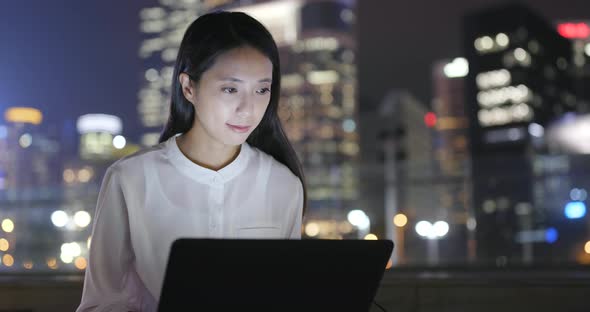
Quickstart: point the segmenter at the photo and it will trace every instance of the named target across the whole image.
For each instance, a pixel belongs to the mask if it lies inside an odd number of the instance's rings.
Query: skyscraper
[[[549,229],[551,225],[543,204],[535,201],[533,193],[534,174],[532,166],[535,155],[541,150],[535,143],[545,127],[557,117],[567,112],[576,110],[576,101],[568,69],[571,65],[571,44],[556,32],[552,25],[525,7],[514,4],[467,14],[463,23],[464,53],[471,68],[465,82],[465,92],[470,124],[470,150],[472,154],[473,200],[477,223],[478,258],[503,265],[509,262],[532,262],[535,254],[535,241],[518,239],[531,233]]]
[[[455,240],[450,247],[455,250],[448,255],[452,255],[452,261],[475,260],[475,245],[474,232],[475,220],[470,202],[471,197],[470,190],[471,177],[470,172],[470,160],[468,129],[469,124],[466,112],[464,91],[465,85],[465,78],[469,69],[467,61],[463,58],[456,58],[452,60],[442,60],[435,62],[432,69],[433,91],[433,102],[432,108],[436,118],[436,132],[433,146],[435,162],[437,182],[433,187],[438,195],[440,209],[447,211],[449,216],[448,220],[453,231],[448,239]]]
[[[590,91],[587,86],[590,84],[590,20],[560,20],[555,23],[558,33],[563,37],[571,40],[572,48],[572,65],[570,70],[574,79],[574,85],[580,108],[584,112],[590,112]]]
[[[4,114],[5,124],[0,125],[0,198],[1,213],[0,211],[2,253],[3,270],[12,271],[29,270],[45,261],[44,257],[51,251],[51,246],[44,240],[53,238],[45,232],[44,215],[49,214],[50,208],[57,205],[62,193],[60,186],[61,182],[61,174],[62,158],[59,136],[55,129],[43,122],[43,113],[37,109],[29,107],[10,107]]]
[[[139,49],[138,53],[144,65],[144,70],[140,75],[142,81],[138,96],[137,112],[143,127],[142,136],[138,141],[145,146],[150,146],[157,143],[160,133],[167,120],[168,114],[174,63],[184,32],[188,26],[198,15],[203,13],[205,9],[204,1],[191,0],[173,1],[161,0],[157,6],[141,9],[140,14],[141,23],[139,26],[144,38]]]
[[[14,107],[7,109],[4,115],[6,123],[0,130],[0,144],[4,145],[3,153],[0,157],[0,175],[3,181],[3,188],[10,189],[9,196],[16,195],[22,199],[28,196],[40,192],[42,188],[57,184],[60,180],[59,169],[59,144],[55,133],[51,133],[42,127],[43,114],[39,110],[28,107]],[[18,195],[12,192],[18,190]]]
[[[464,85],[464,76],[454,76],[449,74],[449,66],[457,66],[456,61],[446,60],[442,60],[435,63],[432,71],[433,87],[434,87],[432,108],[436,118],[436,128],[438,141],[434,148],[440,173],[446,175],[462,175],[467,168],[467,160],[469,156],[468,143],[468,120],[465,110]]]

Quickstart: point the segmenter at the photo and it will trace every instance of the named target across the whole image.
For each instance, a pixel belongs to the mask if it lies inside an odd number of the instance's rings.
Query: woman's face
[[[245,46],[233,49],[219,56],[212,67],[204,73],[198,83],[191,83],[186,74],[181,74],[179,78],[183,87],[184,96],[195,106],[195,119],[194,130],[200,132],[199,136],[204,135],[216,142],[232,146],[239,145],[246,141],[249,135],[258,125],[262,119],[270,100],[271,84],[273,65],[267,57],[252,47]]]

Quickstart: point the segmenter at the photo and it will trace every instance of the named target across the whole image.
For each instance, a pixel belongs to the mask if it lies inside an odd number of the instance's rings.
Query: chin
[[[238,146],[247,141],[248,135],[244,135],[242,138],[242,136],[238,137],[236,136],[228,138],[225,138],[227,139],[223,141],[225,145],[232,146]]]
[[[242,133],[238,133],[232,132],[226,133],[222,141],[226,145],[233,146],[237,146],[243,144],[247,140],[250,135],[252,131],[248,131],[250,132]]]

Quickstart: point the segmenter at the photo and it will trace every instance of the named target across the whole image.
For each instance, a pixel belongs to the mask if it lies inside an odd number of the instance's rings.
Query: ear
[[[185,73],[181,73],[178,78],[181,86],[184,97],[190,102],[194,105],[195,103],[195,92],[194,85],[191,80],[189,76]]]

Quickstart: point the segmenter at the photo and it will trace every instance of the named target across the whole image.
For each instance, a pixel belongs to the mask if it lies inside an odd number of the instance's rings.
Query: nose
[[[243,118],[247,118],[253,115],[254,109],[254,99],[251,98],[251,96],[243,96],[236,110],[238,117]]]

